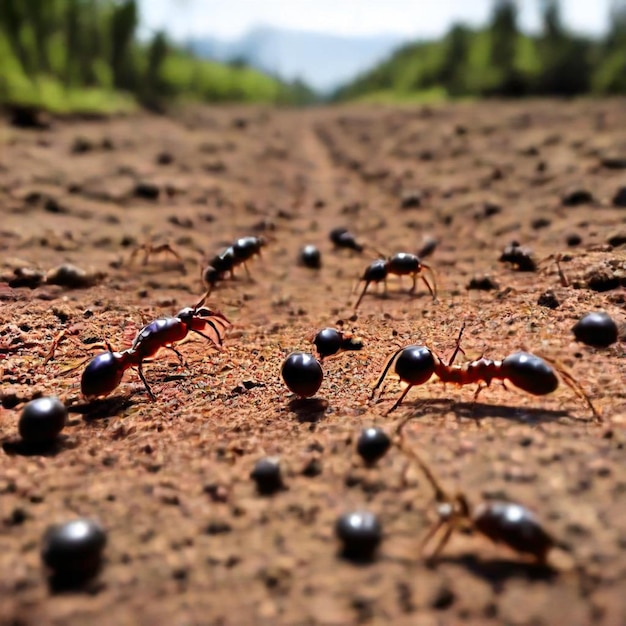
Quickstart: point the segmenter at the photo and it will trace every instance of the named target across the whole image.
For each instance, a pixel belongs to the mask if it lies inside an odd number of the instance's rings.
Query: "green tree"
[[[132,57],[132,46],[136,29],[138,25],[138,10],[136,0],[124,0],[115,6],[111,18],[110,26],[111,42],[111,54],[110,61],[113,74],[114,85],[121,89],[132,89],[135,85],[134,63]]]
[[[504,95],[517,95],[521,88],[520,79],[515,67],[516,50],[519,33],[517,23],[517,7],[514,0],[495,0],[490,29],[491,39],[490,60],[491,64],[496,71],[496,84],[489,90]]]

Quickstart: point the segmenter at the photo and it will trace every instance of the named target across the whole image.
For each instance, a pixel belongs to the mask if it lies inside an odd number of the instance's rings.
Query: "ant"
[[[398,447],[418,465],[434,490],[439,519],[426,534],[421,543],[421,552],[441,529],[445,529],[427,560],[433,561],[447,544],[453,532],[461,528],[468,528],[481,534],[495,543],[502,543],[521,554],[530,555],[538,564],[545,565],[549,552],[556,544],[555,540],[543,527],[532,512],[521,504],[504,500],[484,501],[472,507],[464,493],[451,495],[444,490],[429,468],[416,452],[405,443],[402,430],[410,418],[403,420],[395,431],[400,438]]]
[[[509,245],[505,247],[498,261],[510,264],[519,271],[526,272],[533,272],[537,270],[538,265],[534,258],[532,250],[530,248],[521,246],[517,241],[513,241]]]
[[[353,336],[351,333],[347,333],[333,328],[325,328],[316,333],[311,342],[316,346],[321,361],[326,357],[331,356],[343,351],[357,351],[363,349],[363,343],[361,339]]]
[[[433,283],[432,287],[424,275],[420,276],[421,280],[425,283],[434,300],[437,301],[437,290],[434,272],[431,267],[422,262],[418,256],[410,253],[399,252],[385,259],[378,259],[372,262],[365,270],[359,282],[365,282],[365,285],[354,307],[356,311],[371,282],[375,283],[384,282],[385,294],[387,286],[386,279],[389,274],[401,276],[408,275],[412,276],[413,283],[409,293],[413,293],[416,288],[417,277],[424,269],[430,272]]]
[[[211,259],[203,272],[203,280],[209,289],[209,294],[212,289],[219,281],[224,279],[225,274],[229,273],[232,279],[234,277],[234,268],[240,265],[243,265],[248,276],[251,277],[247,262],[256,255],[261,255],[261,249],[268,243],[264,237],[248,236],[239,239],[232,245],[227,247]]]
[[[426,382],[435,374],[444,383],[448,382],[463,385],[479,383],[474,396],[474,401],[483,389],[490,386],[492,380],[496,379],[509,381],[515,386],[531,394],[539,396],[551,393],[558,388],[559,380],[554,370],[560,374],[566,384],[580,397],[585,400],[591,410],[596,421],[602,421],[602,417],[580,385],[572,376],[559,365],[552,363],[552,367],[543,359],[527,352],[520,351],[512,354],[499,361],[495,361],[483,357],[462,365],[453,365],[454,360],[459,351],[463,352],[460,343],[465,327],[464,322],[458,336],[455,349],[447,365],[428,346],[412,345],[400,348],[389,358],[378,381],[372,390],[371,399],[384,380],[391,366],[395,363],[395,372],[407,386],[397,401],[387,412],[388,415],[399,406],[411,388]]]
[[[208,296],[208,292],[194,307],[185,307],[174,316],[160,318],[144,326],[137,334],[130,348],[120,352],[113,350],[108,342],[105,344],[108,350],[93,357],[84,370],[81,379],[81,392],[87,399],[108,395],[118,387],[126,370],[132,367],[136,368],[149,396],[152,401],[157,400],[143,373],[143,361],[153,356],[162,348],[170,349],[178,356],[181,366],[185,364],[182,355],[172,344],[180,342],[191,332],[202,336],[220,349],[222,345],[222,333],[232,326],[231,322],[221,313],[203,306]],[[208,327],[212,332],[211,336],[201,332]]]
[[[360,253],[365,249],[365,246],[357,241],[353,233],[342,227],[338,227],[331,230],[329,234],[329,238],[336,248],[344,248],[353,250]]]
[[[179,253],[168,244],[154,245],[150,243],[145,243],[134,249],[129,259],[129,263],[133,263],[137,255],[141,252],[143,252],[143,256],[142,265],[147,265],[148,259],[153,255],[166,252],[175,257],[178,262],[181,273],[186,274],[186,271],[183,260]]]

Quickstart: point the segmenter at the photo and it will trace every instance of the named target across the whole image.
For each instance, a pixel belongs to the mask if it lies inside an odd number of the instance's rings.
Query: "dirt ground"
[[[0,429],[0,625],[408,624],[625,625],[626,621],[626,466],[624,450],[626,357],[624,340],[600,350],[576,343],[570,328],[587,311],[606,310],[621,324],[626,320],[626,209],[613,201],[626,182],[626,107],[623,101],[565,103],[547,101],[402,108],[333,108],[302,111],[238,108],[198,108],[172,118],[145,115],[112,120],[54,120],[48,129],[19,129],[0,121],[0,374],[2,378]],[[201,271],[208,258],[243,235],[264,235],[270,242],[250,264],[251,281],[242,269],[216,287],[208,302],[233,322],[221,353],[199,338],[181,346],[187,370],[167,351],[144,369],[158,400],[151,403],[134,370],[107,399],[87,402],[79,395],[80,365],[91,343],[108,339],[116,349],[126,348],[144,323],[194,304],[203,293]],[[448,489],[464,491],[473,504],[492,497],[518,501],[531,508],[560,543],[546,566],[538,566],[476,534],[456,533],[432,566],[420,555],[420,542],[436,517],[431,487],[395,447],[373,468],[365,468],[354,449],[361,428],[376,424],[390,433],[407,416],[406,437]],[[604,418],[596,424],[588,407],[565,385],[543,398],[495,383],[474,401],[475,386],[444,386],[436,380],[412,389],[398,411],[385,415],[401,388],[393,378],[381,402],[370,402],[370,391],[391,351],[408,344],[425,344],[447,360],[463,320],[466,326],[459,363],[484,355],[498,360],[522,347],[560,360],[580,382]],[[51,593],[40,560],[41,536],[48,525],[80,516],[99,518],[109,534],[102,572],[83,592]],[[293,350],[312,351],[311,335],[329,325],[361,336],[365,348],[325,360],[323,385],[313,400],[297,403],[280,378],[281,362]],[[436,272],[440,301],[433,302],[422,282],[410,296],[410,279],[389,278],[387,298],[373,286],[354,315],[352,288],[377,252],[417,252],[427,235],[439,241],[428,262]],[[58,394],[70,407],[70,421],[55,449],[35,455],[16,444],[18,412],[26,401],[41,394]],[[342,512],[364,508],[378,514],[385,535],[375,562],[358,566],[339,557],[333,523]],[[258,496],[249,474],[256,460],[279,455],[287,489],[271,497]],[[512,239],[530,247],[540,264],[537,272],[522,272],[498,260]],[[71,289],[36,276],[68,262],[86,270],[89,287]],[[130,262],[133,249],[144,243],[170,244],[182,255],[186,272],[167,254]],[[328,231],[344,225],[371,249],[362,253],[333,249]],[[316,271],[298,265],[298,252],[305,243],[320,247],[323,267]],[[52,360],[43,363],[55,335],[67,330]],[[467,289],[472,280],[488,277],[492,289]],[[560,253],[563,281],[552,256]]]

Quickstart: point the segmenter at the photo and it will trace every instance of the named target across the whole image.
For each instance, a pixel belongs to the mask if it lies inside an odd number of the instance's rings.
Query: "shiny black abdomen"
[[[419,385],[428,381],[434,373],[435,367],[435,363],[434,358],[430,350],[424,346],[412,345],[402,350],[396,360],[395,365],[395,371],[402,381],[406,382],[412,385]]]

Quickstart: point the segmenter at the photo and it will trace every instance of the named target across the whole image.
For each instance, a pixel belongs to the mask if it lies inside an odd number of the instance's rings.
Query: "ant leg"
[[[446,520],[440,519],[432,525],[420,542],[420,554],[424,551],[429,542],[445,524]]]
[[[384,415],[388,415],[400,406],[401,403],[408,393],[413,386],[414,385],[408,385],[399,398],[394,404]]]
[[[489,385],[482,385],[479,383],[477,388],[474,394],[474,402],[476,402],[480,393],[481,393],[483,389],[484,389]]]
[[[437,299],[436,290],[433,290],[433,289],[428,281],[424,276],[420,276],[421,279],[427,287],[432,297],[435,302]]]
[[[460,347],[462,337],[465,327],[465,321],[463,321],[462,325],[459,332],[456,342],[455,349],[447,365],[449,367],[451,366],[455,359],[459,351],[465,356],[464,350]]]
[[[189,328],[189,330],[201,336],[206,339],[215,346],[218,350],[222,350],[222,341],[221,337],[219,333],[213,324],[208,324],[213,327],[216,332],[218,339],[218,341],[211,337],[205,334],[198,330]]]
[[[424,263],[421,263],[421,267],[429,272],[433,283],[432,289],[429,283],[423,275],[421,278],[428,288],[435,301],[437,300],[437,290],[436,275],[432,268]]]
[[[376,390],[380,387],[384,380],[391,366],[395,359],[405,347],[400,347],[389,357],[387,362],[376,384],[373,388],[370,396],[370,400],[373,399]]]
[[[433,551],[428,558],[429,561],[433,561],[439,554],[443,549],[448,542],[453,532],[453,527],[449,525],[445,532]]]
[[[149,396],[151,401],[155,402],[156,401],[156,397],[152,391],[149,384],[148,383],[143,372],[142,366],[140,363],[137,367],[138,372],[141,379]]]
[[[371,282],[366,282],[364,287],[357,301],[354,306],[354,310],[356,311],[356,310],[360,304],[365,294],[370,283]]]
[[[416,291],[417,283],[417,275],[418,274],[414,273],[411,275],[412,279],[412,286],[409,291],[410,292],[407,293],[412,294]]]
[[[181,366],[188,369],[188,366],[182,354],[173,346],[164,346],[168,349],[172,351],[177,355],[179,362]]]
[[[247,264],[246,262],[243,262],[243,266],[246,272],[247,277],[250,282],[254,282],[254,280],[251,274]]]

